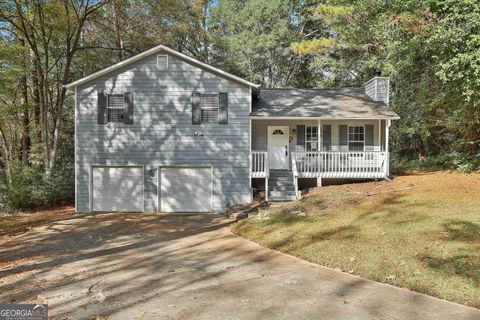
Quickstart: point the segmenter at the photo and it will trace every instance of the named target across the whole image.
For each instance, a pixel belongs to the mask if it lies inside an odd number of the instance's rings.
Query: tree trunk
[[[119,0],[112,1],[113,11],[114,33],[115,35],[115,44],[117,51],[118,58],[119,62],[123,61],[124,57],[123,52],[123,42],[121,36],[121,32],[120,28],[121,22],[121,4]]]
[[[20,80],[21,100],[23,107],[21,126],[21,159],[23,166],[28,164],[30,150],[31,146],[30,131],[30,125],[28,101],[28,96],[27,71],[28,57],[23,61],[25,62],[24,67],[23,73]],[[23,38],[19,38],[19,42],[21,46],[25,47],[25,42]]]
[[[40,101],[39,82],[37,72],[37,68],[35,60],[33,59],[34,60],[33,64],[34,66],[32,74],[33,95],[34,109],[35,136],[35,143],[41,143],[42,139],[41,126],[41,108]]]

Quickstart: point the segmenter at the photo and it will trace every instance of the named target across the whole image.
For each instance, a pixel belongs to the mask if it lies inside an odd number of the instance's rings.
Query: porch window
[[[365,141],[365,127],[363,126],[349,126],[348,129],[348,141],[349,151],[364,151]]]
[[[306,133],[305,135],[306,151],[318,151],[318,127],[316,126],[306,126],[305,129]]]

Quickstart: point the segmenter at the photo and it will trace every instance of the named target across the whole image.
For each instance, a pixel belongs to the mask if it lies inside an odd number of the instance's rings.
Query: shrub
[[[4,177],[0,181],[0,211],[7,212],[11,212],[21,210],[31,210],[39,207],[50,206],[57,204],[63,201],[71,201],[74,197],[74,171],[72,165],[67,163],[60,163],[50,177],[46,176],[42,168],[38,166],[21,166],[18,162],[10,163],[11,173],[11,182]]]
[[[472,155],[465,153],[455,152],[451,152],[439,155],[427,156],[422,162],[418,159],[404,159],[406,158],[392,156],[392,167],[393,171],[414,170],[435,170],[448,169],[460,172],[469,172],[480,169],[480,155]]]

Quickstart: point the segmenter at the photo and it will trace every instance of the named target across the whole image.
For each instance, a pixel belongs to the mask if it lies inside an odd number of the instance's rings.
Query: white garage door
[[[191,167],[185,168],[180,168],[161,168],[160,183],[160,199],[162,212],[211,212],[211,197],[212,193],[211,186],[211,168],[195,168]]]
[[[143,167],[94,167],[92,170],[92,191],[93,211],[125,211],[134,212],[143,211]]]

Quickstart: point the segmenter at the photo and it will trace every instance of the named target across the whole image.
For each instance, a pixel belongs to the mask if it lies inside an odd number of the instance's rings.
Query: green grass
[[[392,182],[368,183],[328,187],[317,189],[300,201],[265,209],[255,216],[242,221],[232,227],[235,233],[271,248],[294,255],[303,259],[333,268],[338,268],[374,280],[391,284],[470,306],[480,307],[480,174],[469,175],[442,173],[432,173],[399,177]]]

